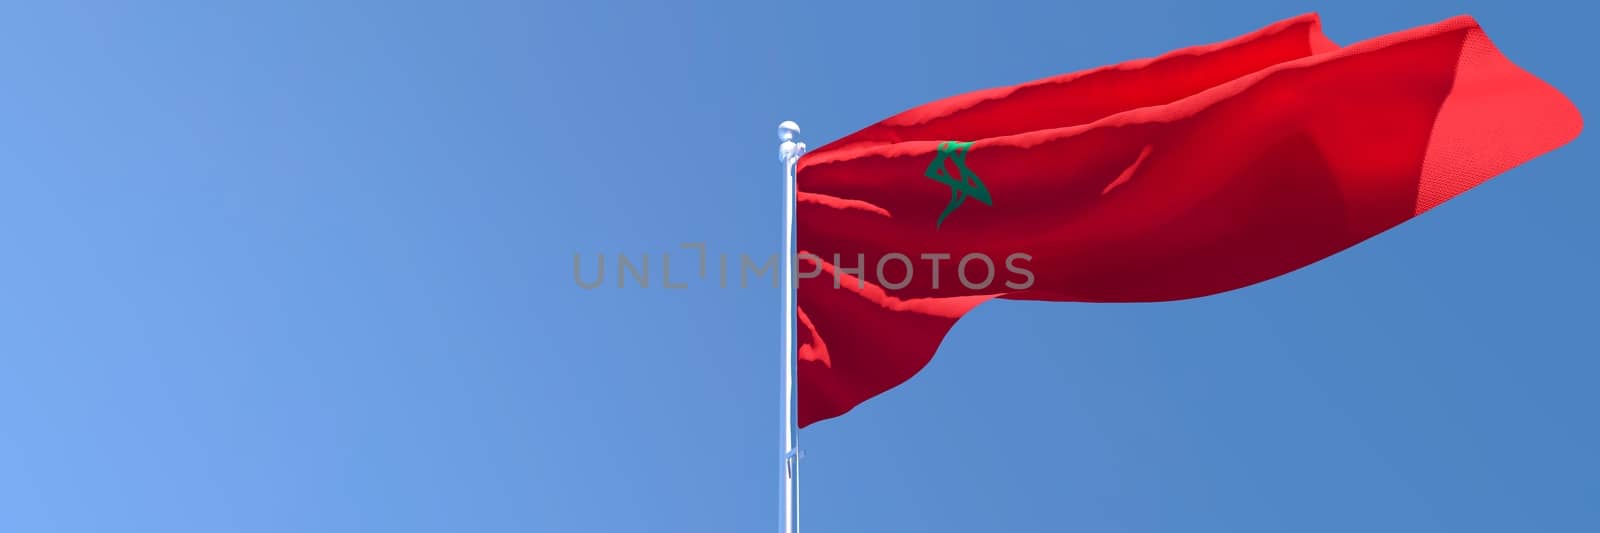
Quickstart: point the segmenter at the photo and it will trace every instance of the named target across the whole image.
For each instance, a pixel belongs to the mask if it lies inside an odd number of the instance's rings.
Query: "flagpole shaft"
[[[794,253],[797,161],[806,149],[805,144],[798,141],[799,126],[793,122],[785,121],[779,125],[780,157],[785,172],[784,205],[784,247],[782,255],[783,321],[782,371],[783,375],[781,409],[782,431],[781,464],[783,533],[797,533],[799,528],[799,457],[794,405],[796,377],[795,370],[796,360],[794,336],[795,320]]]

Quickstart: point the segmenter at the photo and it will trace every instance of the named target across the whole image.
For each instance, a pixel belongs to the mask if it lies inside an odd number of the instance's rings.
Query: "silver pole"
[[[784,246],[782,263],[783,289],[783,337],[782,355],[783,359],[782,412],[782,447],[781,464],[783,533],[797,533],[799,526],[799,464],[798,441],[794,417],[796,348],[794,340],[795,314],[794,257],[796,173],[798,160],[806,151],[805,144],[797,140],[800,128],[794,121],[784,121],[779,126],[778,131],[780,142],[779,153],[785,172]]]

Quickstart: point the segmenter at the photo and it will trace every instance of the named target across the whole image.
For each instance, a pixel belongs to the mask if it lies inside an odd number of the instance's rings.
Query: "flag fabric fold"
[[[1244,287],[1301,268],[1399,224],[1495,176],[1574,139],[1582,128],[1580,113],[1561,93],[1506,60],[1473,19],[1463,16],[1341,47],[1324,36],[1316,14],[1286,20],[1230,41],[1176,51],[1163,56],[956,96],[908,110],[804,155],[798,163],[796,210],[798,264],[798,412],[800,427],[841,414],[910,378],[928,363],[946,333],[963,314],[991,298],[1091,302],[1154,302],[1199,297]]]

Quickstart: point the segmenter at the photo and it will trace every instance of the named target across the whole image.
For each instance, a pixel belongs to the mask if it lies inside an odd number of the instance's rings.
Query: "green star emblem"
[[[968,198],[976,199],[986,205],[992,205],[992,201],[988,190],[982,181],[966,164],[966,157],[970,152],[972,142],[945,141],[940,143],[935,157],[925,172],[926,177],[951,187],[952,198],[936,221],[936,228],[942,226],[942,222]],[[953,177],[947,169],[946,161],[952,162],[959,175]]]

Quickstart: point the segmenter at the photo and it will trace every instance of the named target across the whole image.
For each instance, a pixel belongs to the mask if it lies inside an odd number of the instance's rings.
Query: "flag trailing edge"
[[[1319,17],[1308,13],[1222,43],[1187,48],[1153,58],[950,97],[905,111],[806,154],[799,160],[796,191],[798,390],[799,427],[832,418],[905,381],[926,365],[949,329],[966,312],[992,298],[1090,302],[1151,302],[1192,298],[1233,290],[1293,271],[1369,238],[1578,136],[1582,117],[1562,94],[1506,59],[1472,18],[1463,16],[1341,47],[1323,35]]]

